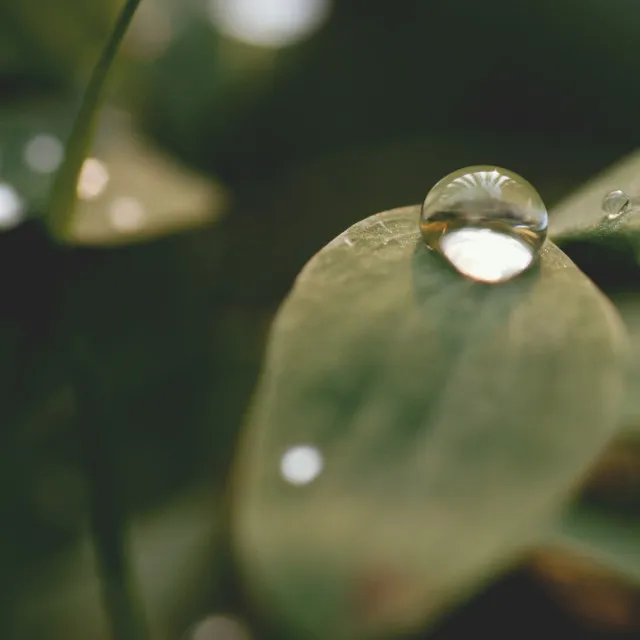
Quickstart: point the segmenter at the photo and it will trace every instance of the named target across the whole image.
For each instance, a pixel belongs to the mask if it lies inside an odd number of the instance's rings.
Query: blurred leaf
[[[200,489],[175,499],[154,512],[136,518],[131,524],[132,552],[137,579],[148,616],[153,638],[178,638],[196,619],[192,616],[202,615],[209,610],[203,601],[203,594],[210,596],[212,587],[218,586],[223,560],[219,554],[220,526],[216,511],[218,501],[211,491]],[[110,640],[111,636],[101,603],[101,585],[96,571],[95,560],[89,535],[85,533],[70,552],[53,557],[35,576],[12,612],[13,640],[32,640],[45,637],[55,640],[90,638],[94,640]]]
[[[1,502],[0,518],[5,524],[0,535],[0,560],[4,569],[0,581],[0,637],[15,637],[5,630],[16,598],[30,599],[24,581],[41,572],[51,556],[69,547],[86,528],[87,501],[78,460],[78,441],[68,363],[69,343],[79,331],[95,344],[95,365],[108,382],[114,419],[110,427],[117,444],[118,485],[128,513],[159,507],[177,493],[199,481],[220,487],[226,477],[240,420],[255,380],[270,311],[254,305],[245,307],[229,301],[220,285],[228,287],[233,275],[224,261],[219,227],[167,237],[135,246],[61,251],[43,238],[38,227],[29,224],[0,237],[1,271],[6,304],[2,308],[2,391]],[[80,475],[79,481],[69,489],[67,478]]]
[[[0,167],[0,182],[11,185],[16,190],[24,204],[24,216],[42,212],[46,204],[51,185],[52,176],[62,160],[63,142],[70,130],[74,108],[71,100],[45,103],[14,108],[4,107],[0,113],[1,158]],[[39,140],[46,139],[44,151],[32,145]]]
[[[566,553],[587,559],[600,565],[635,585],[640,586],[640,516],[628,514],[613,515],[584,505],[577,504],[571,507],[558,521],[546,541],[546,546],[560,549]]]
[[[99,120],[96,138],[91,148],[92,168],[79,183],[86,196],[76,204],[70,224],[69,242],[86,245],[111,245],[146,240],[211,223],[226,210],[226,198],[220,185],[182,166],[136,134],[131,119],[126,113],[105,109]],[[0,119],[0,132],[3,142],[1,150],[0,183],[11,186],[21,200],[22,210],[14,220],[6,219],[0,209],[0,227],[7,229],[19,223],[26,217],[45,213],[54,173],[63,157],[62,141],[66,138],[70,129],[74,110],[72,102],[58,102],[19,111],[5,110]]]
[[[144,240],[208,224],[221,215],[227,205],[221,187],[211,180],[198,175],[161,153],[148,142],[136,137],[126,114],[108,113],[95,145],[93,170],[80,174],[79,191],[85,186],[88,196],[78,202],[69,224],[67,241],[77,244],[108,245]],[[105,185],[94,195],[102,181]]]
[[[292,637],[373,637],[412,629],[432,620],[479,583],[488,579],[530,543],[616,429],[621,398],[623,329],[611,305],[552,243],[545,245],[539,267],[522,277],[500,286],[483,285],[461,278],[422,245],[417,229],[418,207],[384,212],[358,223],[325,247],[304,269],[273,327],[263,377],[241,452],[236,499],[237,545],[248,583],[261,604],[290,630]],[[281,466],[285,452],[299,457],[296,472],[313,472],[313,450],[294,448],[302,444],[314,448],[325,468],[318,478],[306,486],[286,482]]]

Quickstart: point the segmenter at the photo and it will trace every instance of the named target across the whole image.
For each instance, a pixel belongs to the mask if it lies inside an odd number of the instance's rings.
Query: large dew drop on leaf
[[[235,538],[246,581],[257,603],[276,620],[282,637],[331,639],[388,637],[426,625],[509,562],[535,538],[615,431],[621,396],[623,330],[613,307],[559,249],[547,242],[537,267],[508,283],[493,286],[472,282],[453,271],[439,256],[428,251],[419,238],[417,207],[381,213],[356,224],[321,251],[301,273],[273,328],[262,379],[242,444],[236,479]]]

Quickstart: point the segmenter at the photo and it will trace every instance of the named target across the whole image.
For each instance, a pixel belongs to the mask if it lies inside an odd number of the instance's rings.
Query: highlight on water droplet
[[[184,640],[252,640],[252,636],[247,627],[237,619],[224,615],[212,615],[198,623],[184,635]]]
[[[291,45],[308,37],[324,23],[330,14],[331,0],[209,0],[209,16],[214,25],[227,36],[251,45],[270,48],[278,48]]]
[[[632,199],[623,190],[615,190],[610,192],[603,198],[602,207],[603,211],[607,214],[607,218],[611,220],[615,219],[627,213],[632,208]]]
[[[23,200],[14,187],[6,183],[0,183],[0,230],[8,230],[18,225],[24,219],[25,213],[25,206]]]
[[[64,155],[64,148],[62,142],[55,136],[48,134],[38,134],[30,139],[25,146],[23,154],[25,162],[30,169],[36,173],[47,174],[55,172],[59,167],[62,162]]]
[[[317,448],[310,445],[300,445],[289,448],[281,458],[280,469],[281,474],[284,480],[293,485],[302,485],[309,484],[319,476],[322,471],[324,464],[323,458],[321,453]]]
[[[548,219],[546,207],[534,187],[522,177],[508,170],[492,166],[473,166],[452,173],[441,180],[431,189],[422,206],[420,217],[420,227],[423,238],[428,247],[444,256],[460,273],[474,280],[490,283],[504,282],[522,273],[534,264],[547,233]]]

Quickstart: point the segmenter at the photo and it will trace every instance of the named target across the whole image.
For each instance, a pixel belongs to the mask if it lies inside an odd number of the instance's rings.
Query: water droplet
[[[31,138],[24,148],[24,160],[31,170],[37,173],[48,174],[55,172],[62,162],[64,155],[64,149],[60,140],[53,135],[45,134],[40,134]]]
[[[602,207],[603,211],[607,214],[608,219],[613,220],[625,214],[631,209],[632,200],[623,190],[614,190],[609,193],[603,198]]]
[[[251,640],[251,635],[247,628],[239,621],[224,615],[215,615],[207,618],[199,623],[186,634],[184,640]]]
[[[492,283],[503,282],[520,274],[533,264],[546,237],[548,221],[546,208],[540,196],[530,183],[515,173],[497,167],[475,166],[459,170],[445,177],[434,186],[427,196],[421,210],[420,226],[423,237],[428,246],[444,256],[460,273],[474,280]]]
[[[7,230],[16,226],[23,220],[25,213],[24,204],[22,199],[14,187],[6,183],[0,183],[0,230]]]
[[[281,460],[280,470],[283,478],[288,482],[295,485],[301,485],[308,484],[318,477],[322,470],[324,464],[322,455],[318,449],[312,446],[306,445],[301,445],[290,448],[286,451]]]

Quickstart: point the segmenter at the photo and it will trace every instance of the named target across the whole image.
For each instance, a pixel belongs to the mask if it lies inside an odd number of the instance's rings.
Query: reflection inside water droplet
[[[517,238],[506,234],[496,232],[491,229],[473,228],[463,228],[458,230],[454,230],[443,236],[440,242],[440,247],[442,252],[459,272],[474,279],[485,282],[499,282],[507,280],[521,273],[530,266],[535,256],[531,247]]]
[[[603,210],[609,219],[615,219],[625,214],[631,209],[632,201],[630,197],[622,190],[614,190],[609,193],[603,198],[602,207]]]
[[[282,477],[288,482],[295,485],[303,485],[311,482],[318,477],[322,470],[324,464],[322,454],[317,448],[307,445],[300,445],[291,448],[286,451],[281,460],[280,469]]]
[[[240,622],[230,617],[221,615],[216,615],[205,619],[188,632],[183,640],[251,640],[251,635],[246,627]]]
[[[501,168],[478,166],[456,171],[438,182],[428,194],[421,211],[420,226],[423,237],[428,246],[444,256],[462,274],[475,280],[494,283],[506,281],[520,274],[533,264],[546,237],[548,218],[545,206],[536,190],[525,180],[516,174]]]
[[[15,189],[11,185],[4,183],[0,183],[0,230],[7,230],[16,226],[23,220],[25,212],[23,200]]]

